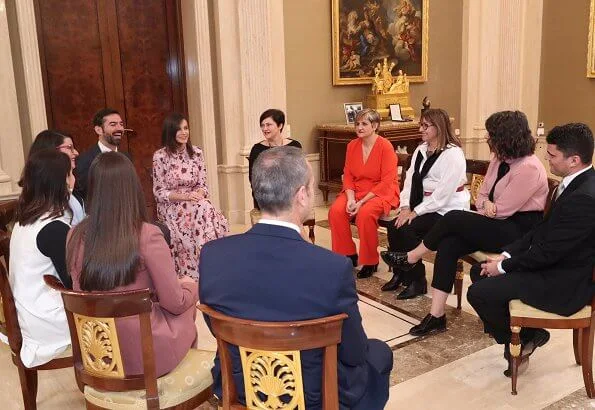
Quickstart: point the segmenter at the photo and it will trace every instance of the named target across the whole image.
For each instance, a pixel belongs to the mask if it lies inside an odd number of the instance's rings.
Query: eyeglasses
[[[424,122],[420,123],[420,128],[425,131],[426,130],[431,127],[435,125],[434,124],[422,123]]]
[[[65,144],[58,146],[57,149],[64,149],[70,151],[72,153],[74,153],[76,151],[73,145],[71,144]]]

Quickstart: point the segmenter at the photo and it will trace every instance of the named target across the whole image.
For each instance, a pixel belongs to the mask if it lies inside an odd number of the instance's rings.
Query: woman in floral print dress
[[[190,144],[188,122],[181,114],[172,113],[164,121],[162,135],[162,147],[153,154],[153,192],[156,200],[158,218],[166,224],[171,234],[171,250],[178,276],[189,276],[197,280],[199,272],[198,263],[201,248],[207,242],[227,235],[229,230],[227,220],[211,203],[206,182],[206,169],[202,152],[199,148]]]

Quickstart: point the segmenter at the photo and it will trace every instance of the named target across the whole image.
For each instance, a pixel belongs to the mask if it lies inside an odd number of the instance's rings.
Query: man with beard
[[[113,151],[118,151],[118,147],[124,132],[124,123],[118,111],[111,108],[105,108],[100,110],[94,115],[93,120],[94,131],[98,136],[98,142],[88,150],[80,155],[77,159],[75,171],[76,180],[75,191],[84,199],[86,199],[87,181],[89,168],[95,157],[101,153]],[[129,156],[126,152],[125,155]]]

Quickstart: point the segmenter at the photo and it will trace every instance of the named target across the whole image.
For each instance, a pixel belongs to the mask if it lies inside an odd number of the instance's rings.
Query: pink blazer
[[[198,299],[198,287],[196,282],[189,280],[179,280],[176,274],[170,251],[159,228],[151,224],[144,223],[142,227],[139,243],[141,262],[136,274],[136,278],[133,283],[113,289],[115,291],[133,290],[147,288],[151,289],[153,302],[151,318],[157,377],[168,373],[178,365],[195,342],[197,334],[195,323],[196,310],[195,305]],[[143,374],[143,367],[139,320],[138,317],[116,319],[125,375]],[[74,290],[81,290],[79,282],[83,255],[83,250],[81,246],[76,262],[70,268]]]

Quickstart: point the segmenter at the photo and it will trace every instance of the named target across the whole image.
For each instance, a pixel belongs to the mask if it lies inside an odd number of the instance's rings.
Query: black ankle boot
[[[404,275],[399,272],[394,272],[391,280],[383,285],[381,288],[382,291],[393,291],[397,289],[403,282],[404,278]]]
[[[353,267],[357,267],[358,263],[358,255],[356,254],[352,254],[354,255],[347,255],[346,257],[350,259],[352,261]]]
[[[422,260],[412,264],[407,261],[407,252],[385,251],[381,251],[380,255],[384,262],[391,267],[400,269],[402,271],[408,271],[412,269],[418,265]]]
[[[446,318],[445,314],[440,317],[435,317],[430,314],[428,314],[421,322],[420,324],[412,327],[409,331],[410,334],[414,336],[424,336],[429,334],[441,332],[446,331]]]
[[[373,273],[377,271],[378,264],[374,265],[363,265],[361,270],[357,273],[357,277],[358,279],[367,278],[373,275]]]
[[[397,296],[397,299],[400,300],[410,299],[427,293],[427,281],[425,277],[421,279],[417,279],[412,282]]]

